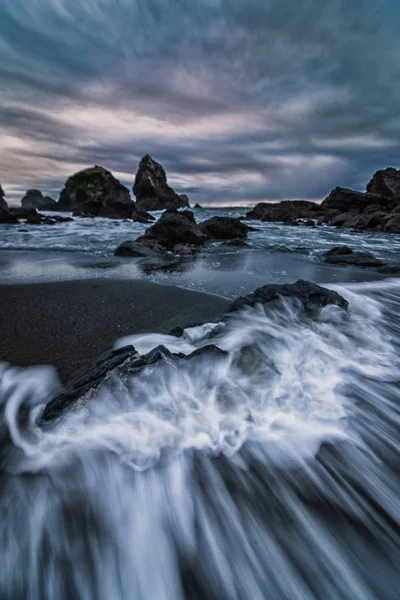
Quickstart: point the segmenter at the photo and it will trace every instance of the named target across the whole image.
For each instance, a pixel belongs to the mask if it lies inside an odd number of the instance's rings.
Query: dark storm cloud
[[[36,186],[55,195],[70,172],[97,163],[111,169],[130,187],[139,157],[148,151],[164,164],[174,186],[193,195],[194,202],[252,202],[264,199],[324,197],[335,184],[363,189],[373,171],[388,165],[399,166],[400,46],[399,36],[400,10],[397,0],[298,0],[133,0],[3,0],[0,6],[0,136],[3,150],[0,165],[0,178],[10,197],[16,199],[25,187]]]

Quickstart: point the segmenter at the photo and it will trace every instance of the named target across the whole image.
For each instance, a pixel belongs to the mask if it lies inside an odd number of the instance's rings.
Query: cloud
[[[171,184],[192,196],[193,201],[205,203],[250,203],[266,199],[321,198],[336,184],[363,189],[374,170],[390,165],[399,166],[400,42],[398,34],[400,11],[396,0],[298,0],[191,0],[87,0],[83,3],[67,0],[3,0],[0,7],[0,141],[2,149],[0,179],[10,199],[18,199],[26,187],[41,187],[45,193],[57,195],[66,177],[77,169],[100,163],[120,176],[130,188],[140,156],[149,152],[166,167]]]

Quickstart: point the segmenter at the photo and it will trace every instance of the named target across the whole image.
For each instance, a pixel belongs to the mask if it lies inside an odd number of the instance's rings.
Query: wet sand
[[[7,285],[0,285],[0,361],[6,361],[14,365],[23,366],[51,364],[56,367],[63,382],[67,382],[75,375],[86,368],[119,337],[135,333],[154,332],[168,333],[172,328],[198,322],[202,322],[216,318],[229,307],[230,301],[220,297],[175,287],[156,284],[140,280],[131,281],[104,279],[47,283]]]

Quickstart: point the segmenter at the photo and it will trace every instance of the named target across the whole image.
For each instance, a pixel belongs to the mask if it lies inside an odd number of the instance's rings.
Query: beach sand
[[[217,317],[230,306],[230,301],[220,297],[175,287],[156,284],[140,280],[129,281],[104,279],[33,284],[0,285],[0,361],[5,361],[17,366],[51,364],[56,367],[62,381],[66,383],[86,368],[117,339],[125,335],[148,332],[168,333],[173,327],[212,320]]]

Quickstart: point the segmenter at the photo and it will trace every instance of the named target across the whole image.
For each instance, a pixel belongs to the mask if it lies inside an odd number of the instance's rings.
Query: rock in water
[[[178,195],[167,183],[167,177],[164,169],[161,164],[152,159],[150,155],[146,155],[141,160],[136,176],[133,188],[133,192],[136,197],[136,203],[138,208],[146,210],[161,210],[171,208],[181,208],[189,206],[189,201],[186,195]]]
[[[124,186],[113,176],[111,172],[99,166],[95,166],[76,173],[69,178],[61,192],[58,207],[59,210],[71,211],[82,211],[83,214],[90,214],[94,216],[98,216],[113,217],[118,216],[123,218],[130,217],[135,209],[135,204],[131,199],[128,189]]]
[[[201,231],[209,238],[226,240],[231,239],[243,238],[247,237],[247,233],[253,229],[242,222],[238,218],[224,217],[214,217],[207,220],[200,224]]]
[[[330,264],[339,264],[363,267],[380,267],[385,266],[383,262],[370,253],[354,251],[350,248],[345,246],[339,246],[330,249],[322,255],[324,262]]]
[[[30,209],[28,208],[43,210],[51,210],[57,208],[57,202],[49,196],[44,196],[40,190],[36,189],[29,189],[26,194],[21,200],[21,207]]]
[[[390,167],[383,170],[380,170],[375,173],[367,186],[367,192],[392,198],[400,197],[400,171]]]
[[[293,284],[270,284],[257,289],[253,293],[235,300],[227,314],[237,311],[249,306],[251,307],[257,304],[272,305],[282,300],[282,298],[290,298],[296,300],[302,304],[305,312],[308,316],[315,317],[319,310],[328,305],[336,305],[345,310],[348,308],[348,302],[336,292],[320,286],[311,282],[303,280],[299,280]]]
[[[207,238],[201,230],[192,219],[190,215],[185,213],[190,213],[190,211],[184,211],[184,213],[166,211],[155,224],[146,231],[145,238],[151,238],[158,242],[161,246],[167,250],[173,250],[175,246],[185,244],[198,247],[202,246],[205,242]]]
[[[315,218],[320,212],[320,206],[312,201],[298,200],[294,200],[292,201],[283,201],[274,204],[262,202],[256,205],[252,210],[247,213],[245,218],[251,220],[259,220],[271,222],[285,222],[292,221],[299,218]]]
[[[1,185],[0,186],[0,208],[7,209],[8,207],[8,205],[5,199],[5,194]]]

